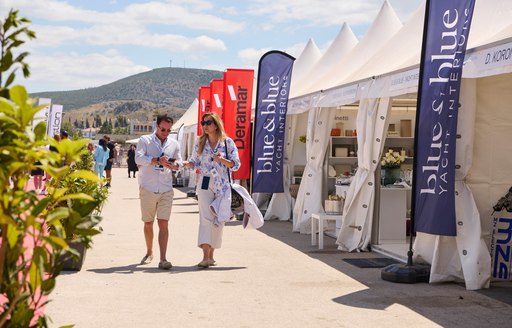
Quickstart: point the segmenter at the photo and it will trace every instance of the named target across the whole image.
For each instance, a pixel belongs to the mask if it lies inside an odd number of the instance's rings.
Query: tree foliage
[[[15,78],[16,72],[20,67],[25,78],[29,77],[30,74],[29,65],[25,62],[28,52],[15,53],[15,49],[26,43],[23,40],[24,37],[31,39],[35,38],[35,33],[26,27],[25,25],[31,21],[26,18],[18,18],[18,10],[11,10],[3,21],[0,21],[0,96],[7,97],[8,95],[8,88],[13,82]]]

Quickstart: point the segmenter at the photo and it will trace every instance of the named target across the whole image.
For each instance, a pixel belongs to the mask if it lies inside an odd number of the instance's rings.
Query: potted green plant
[[[100,216],[102,207],[108,196],[108,189],[103,187],[96,181],[92,181],[79,176],[75,176],[73,172],[80,171],[88,171],[93,172],[94,163],[94,159],[91,153],[85,148],[79,153],[80,159],[70,165],[69,171],[62,179],[56,180],[52,180],[49,185],[49,195],[56,190],[66,190],[66,194],[71,194],[82,193],[91,196],[94,201],[89,201],[85,202],[81,199],[68,199],[60,206],[68,206],[74,210],[75,216],[61,221],[66,241],[70,246],[70,250],[63,255],[63,270],[68,270],[77,271],[81,270],[85,257],[87,248],[89,248],[92,241],[92,236],[77,233],[76,228],[81,229],[87,229],[96,226],[101,220]],[[55,229],[55,225],[50,225],[49,229]],[[64,139],[63,143],[68,142]],[[56,147],[60,147],[57,143]]]

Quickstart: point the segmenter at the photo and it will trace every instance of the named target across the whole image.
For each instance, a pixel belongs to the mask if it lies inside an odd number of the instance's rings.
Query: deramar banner
[[[202,134],[201,119],[204,113],[209,112],[211,111],[210,96],[210,87],[208,86],[202,86],[199,88],[198,101],[198,113],[197,136],[201,136]]]
[[[223,114],[224,98],[223,93],[224,85],[224,81],[221,79],[213,79],[210,83],[210,100],[211,112],[218,114],[221,119],[223,119],[224,113]]]
[[[259,62],[257,94],[257,101],[254,122],[254,137],[252,179],[252,192],[275,193],[284,192],[283,181],[284,150],[285,144],[285,126],[292,69],[295,58],[281,51],[270,51],[263,55]]]
[[[416,123],[413,189],[414,193],[412,207],[414,215],[416,231],[437,235],[456,236],[455,197],[455,157],[460,88],[462,76],[463,61],[465,54],[474,6],[474,0],[429,0],[426,5],[426,9],[418,95],[418,106]]]
[[[237,171],[233,172],[233,178],[239,180],[246,180],[250,179],[251,155],[251,113],[254,78],[254,70],[250,69],[227,69],[224,73],[224,82],[223,86],[224,102],[224,113],[223,120],[226,134],[233,139],[238,149],[238,152],[241,163],[241,168]]]

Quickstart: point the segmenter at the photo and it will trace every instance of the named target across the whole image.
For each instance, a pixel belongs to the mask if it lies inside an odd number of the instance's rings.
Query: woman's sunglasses
[[[201,121],[201,125],[204,126],[206,125],[209,126],[213,123],[213,120],[211,120],[203,121],[205,120]]]

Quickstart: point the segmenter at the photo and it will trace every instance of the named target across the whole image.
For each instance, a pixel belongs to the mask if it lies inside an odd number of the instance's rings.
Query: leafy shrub
[[[99,187],[100,179],[84,165],[90,166],[90,160],[84,157],[88,140],[64,140],[58,143],[46,135],[46,124],[42,121],[32,129],[33,116],[44,106],[33,107],[33,101],[22,86],[9,87],[14,80],[16,69],[21,66],[24,76],[29,76],[28,66],[24,60],[27,53],[13,55],[13,50],[22,44],[23,35],[29,38],[35,37],[34,33],[23,26],[29,20],[17,18],[17,11],[11,11],[6,19],[0,23],[0,113],[0,327],[18,327],[47,326],[47,317],[35,315],[47,301],[47,297],[52,291],[63,265],[62,255],[72,251],[67,241],[70,236],[82,242],[89,248],[93,236],[99,233],[97,225],[100,221],[99,213],[108,193]],[[40,167],[52,177],[48,195],[42,198],[33,191],[25,190],[31,172],[36,166],[36,162],[41,162]],[[57,148],[56,153],[46,148],[49,144]],[[8,76],[6,80],[2,79],[4,73]]]

